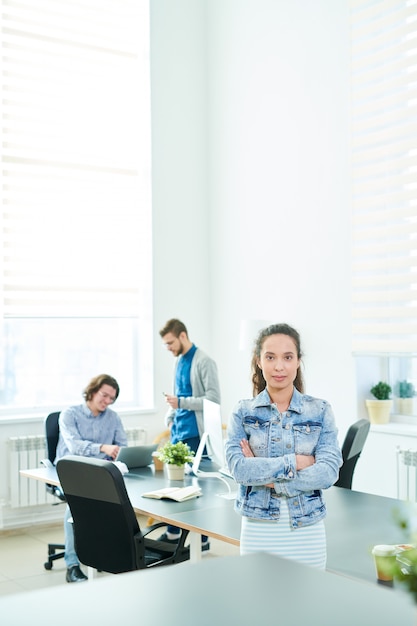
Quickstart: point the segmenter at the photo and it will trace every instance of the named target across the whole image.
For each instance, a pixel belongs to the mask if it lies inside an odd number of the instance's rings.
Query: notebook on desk
[[[152,454],[157,448],[157,444],[130,446],[120,448],[116,461],[119,461],[123,463],[130,469],[145,467],[152,463]]]

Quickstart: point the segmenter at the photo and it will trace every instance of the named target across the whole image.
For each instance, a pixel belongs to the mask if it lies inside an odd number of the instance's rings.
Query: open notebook
[[[189,499],[196,498],[202,495],[201,489],[197,487],[193,486],[186,486],[188,487],[178,488],[172,487],[164,488],[142,494],[143,497],[157,499],[169,499],[174,500],[178,502],[182,502]]]

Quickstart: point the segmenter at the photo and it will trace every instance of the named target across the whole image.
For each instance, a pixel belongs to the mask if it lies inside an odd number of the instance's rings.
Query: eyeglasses
[[[110,404],[114,403],[116,399],[116,397],[109,394],[100,390],[98,392],[104,400]]]

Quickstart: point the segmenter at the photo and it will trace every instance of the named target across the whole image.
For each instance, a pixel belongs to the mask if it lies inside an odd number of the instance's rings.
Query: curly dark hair
[[[114,399],[117,399],[119,392],[119,385],[116,380],[116,379],[109,375],[105,374],[101,374],[92,378],[91,380],[83,392],[83,396],[86,401],[90,401],[95,393],[98,392],[103,385],[108,385],[115,389],[116,394]]]
[[[302,354],[299,333],[292,327],[285,323],[279,323],[271,325],[260,331],[255,341],[251,363],[253,396],[255,396],[265,389],[266,383],[262,371],[258,366],[263,344],[266,338],[272,335],[279,334],[286,335],[293,339],[296,347],[298,360],[302,358]],[[293,384],[299,392],[304,393],[304,382],[300,366]]]

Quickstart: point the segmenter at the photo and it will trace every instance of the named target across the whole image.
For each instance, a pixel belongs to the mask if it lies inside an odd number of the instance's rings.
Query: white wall
[[[160,409],[164,408],[162,392],[171,390],[173,357],[163,346],[158,332],[169,318],[178,317],[186,324],[191,340],[210,351],[211,311],[209,244],[208,234],[210,221],[207,167],[207,82],[206,59],[207,55],[205,2],[190,0],[175,2],[156,0],[151,3],[151,51],[153,211],[155,356],[155,400]]]
[[[209,99],[211,258],[214,350],[221,369],[224,409],[228,413],[238,398],[249,391],[249,356],[243,361],[237,348],[240,319],[262,319],[288,322],[297,328],[304,339],[306,381],[308,392],[331,400],[341,431],[356,418],[354,370],[350,344],[349,173],[348,149],[349,51],[347,2],[330,0],[247,0],[209,1]]]
[[[350,342],[350,319],[349,106],[349,40],[347,0],[211,0],[199,2],[192,0],[156,0],[152,3],[153,39],[153,105],[155,248],[155,315],[160,321],[177,314],[189,325],[190,336],[216,359],[220,372],[225,420],[237,399],[249,393],[249,354],[238,351],[240,320],[244,319],[287,321],[299,329],[304,340],[307,391],[332,401],[342,435],[356,416],[354,368]],[[187,189],[197,175],[202,196],[193,206]],[[156,344],[157,381],[167,376],[166,364]],[[199,143],[201,150],[199,163],[194,162]],[[199,212],[205,200],[207,211],[205,217]],[[190,39],[195,53],[188,57]],[[175,179],[175,188],[163,182]],[[200,116],[189,107],[198,106]]]
[[[356,419],[354,368],[350,345],[349,190],[348,137],[349,61],[347,0],[151,0],[151,30],[154,259],[155,413],[126,418],[126,425],[145,426],[151,437],[162,428],[165,408],[161,392],[171,386],[173,359],[162,346],[157,332],[169,317],[179,317],[187,324],[191,339],[215,358],[219,367],[225,421],[237,399],[249,394],[249,352],[239,352],[239,325],[244,318],[288,322],[300,330],[304,343],[307,390],[332,402],[342,437],[348,425]],[[0,451],[5,459],[5,438],[19,430],[42,433],[42,421],[28,425],[0,427]],[[0,499],[7,499],[5,460],[0,460]]]

